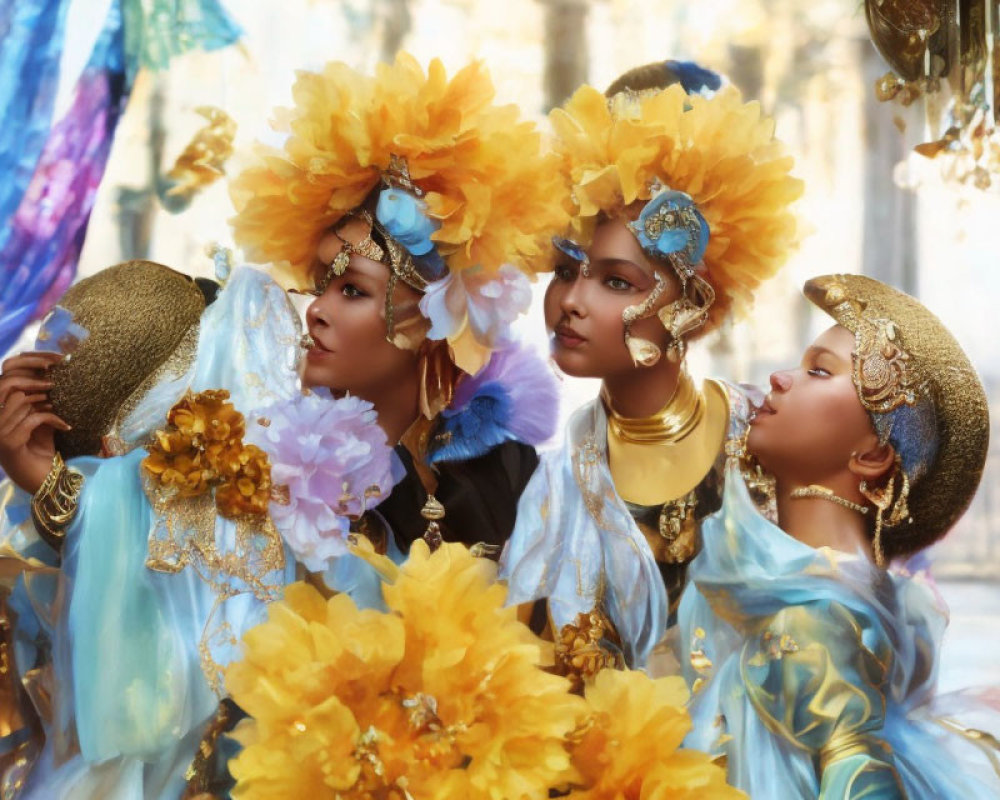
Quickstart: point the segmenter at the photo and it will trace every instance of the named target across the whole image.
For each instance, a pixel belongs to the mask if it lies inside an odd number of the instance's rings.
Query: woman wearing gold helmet
[[[559,260],[545,299],[546,325],[553,332],[553,360],[568,375],[601,378],[601,396],[579,410],[570,420],[563,449],[544,460],[521,500],[516,529],[501,560],[501,573],[509,580],[511,602],[535,603],[559,643],[563,666],[619,664],[642,668],[674,620],[688,562],[697,553],[699,521],[720,505],[723,442],[731,426],[745,424],[751,406],[742,390],[713,380],[697,386],[684,368],[687,344],[747,307],[757,286],[780,268],[794,237],[795,222],[787,207],[800,194],[801,183],[789,175],[792,161],[773,138],[773,123],[729,86],[709,96],[685,92],[709,81],[718,89],[718,77],[685,63],[639,68],[616,82],[608,97],[586,85],[550,117],[573,200],[569,237],[554,240]],[[600,657],[578,659],[573,642],[599,643]]]
[[[744,439],[732,441],[723,508],[703,525],[704,547],[689,569],[690,581],[679,610],[686,671],[695,691],[688,745],[726,754],[729,781],[755,798],[955,798],[1000,796],[997,708],[971,693],[934,699],[938,652],[948,615],[923,573],[911,574],[900,562],[945,535],[967,507],[978,486],[987,454],[989,415],[985,394],[971,363],[946,328],[919,301],[875,280],[855,274],[815,278],[805,283],[805,295],[837,323],[808,346],[798,366],[772,374],[770,391]],[[750,499],[739,467],[745,458],[754,459],[774,477],[778,525],[764,518]],[[958,721],[972,710],[990,731],[965,729]]]

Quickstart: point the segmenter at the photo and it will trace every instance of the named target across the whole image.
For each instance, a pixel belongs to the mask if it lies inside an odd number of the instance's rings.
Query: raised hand
[[[51,467],[55,451],[54,430],[69,430],[70,426],[52,412],[47,393],[52,385],[47,376],[48,369],[65,358],[62,354],[46,352],[28,352],[6,359],[0,367],[0,466],[17,485],[33,495],[42,484]]]

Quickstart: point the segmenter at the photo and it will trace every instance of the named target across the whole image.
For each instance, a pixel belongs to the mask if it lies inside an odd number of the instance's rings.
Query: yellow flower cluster
[[[685,707],[688,695],[683,678],[676,676],[654,680],[641,671],[607,670],[600,671],[584,691],[591,715],[578,732],[573,750],[573,761],[584,781],[584,786],[569,793],[570,800],[736,800],[746,795],[726,784],[724,768],[712,763],[707,754],[679,747],[692,725]]]
[[[261,514],[266,512],[271,490],[270,465],[265,453],[255,446],[244,444],[245,422],[243,415],[228,401],[229,392],[224,390],[208,390],[196,394],[188,393],[172,407],[167,416],[168,429],[158,430],[141,467],[162,487],[183,497],[197,496],[216,488],[215,499],[218,512],[227,518],[235,518],[243,514]]]
[[[401,569],[369,549],[355,552],[372,563],[387,583],[382,591],[388,611],[358,610],[345,594],[325,599],[311,584],[289,585],[284,600],[270,606],[268,621],[245,634],[244,659],[228,667],[227,685],[232,697],[250,716],[234,732],[244,749],[230,764],[237,798],[334,796],[346,800],[481,800],[546,799],[552,790],[582,800],[626,800],[705,797],[709,800],[729,800],[743,796],[726,786],[724,772],[703,754],[677,749],[690,727],[682,678],[652,680],[642,673],[602,670],[587,685],[585,698],[573,693],[569,680],[551,673],[553,649],[516,619],[516,609],[504,607],[506,588],[496,582],[496,566],[457,544],[443,544],[433,555],[419,539]]]
[[[473,556],[462,545],[446,544],[433,553],[418,539],[407,562],[383,590],[388,613],[356,609],[347,595],[336,595],[327,601],[310,585],[296,583],[287,589],[284,601],[270,606],[269,620],[244,636],[245,660],[229,667],[226,683],[234,700],[252,716],[235,731],[245,749],[229,764],[236,781],[235,798],[338,796],[344,800],[368,798],[548,798],[549,787],[569,784],[575,775],[565,743],[583,715],[583,701],[569,692],[567,680],[542,670],[551,660],[551,649],[516,619],[516,608],[504,608],[506,590],[495,582],[495,564]]]
[[[565,224],[567,189],[559,175],[554,156],[542,152],[540,136],[533,123],[520,121],[516,106],[494,106],[492,84],[482,63],[472,63],[449,80],[440,61],[432,61],[426,74],[413,57],[401,52],[393,65],[381,64],[372,78],[338,62],[328,64],[321,73],[300,72],[293,88],[294,108],[280,112],[275,127],[289,135],[283,150],[258,146],[258,162],[235,179],[230,190],[238,213],[233,220],[235,238],[250,260],[273,265],[296,288],[313,288],[310,270],[318,242],[324,231],[360,204],[379,183],[393,156],[404,158],[412,181],[424,194],[430,216],[442,225],[433,237],[451,273],[478,265],[491,272],[508,262],[534,272],[547,268],[550,235]]]
[[[636,220],[654,182],[690,195],[710,226],[711,236],[704,258],[708,279],[718,294],[706,330],[718,324],[729,311],[746,312],[759,284],[781,268],[796,237],[796,220],[789,207],[802,191],[802,182],[790,176],[793,160],[774,137],[773,121],[762,115],[758,103],[744,103],[735,87],[725,87],[710,98],[688,95],[679,84],[654,93],[620,93],[610,100],[590,85],[581,87],[561,109],[552,110],[550,118],[558,138],[558,147],[576,206],[572,223],[574,238],[587,245],[599,216]]]

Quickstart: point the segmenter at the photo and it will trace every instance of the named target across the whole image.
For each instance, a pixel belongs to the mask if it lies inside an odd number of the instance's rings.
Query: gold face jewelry
[[[657,363],[661,356],[661,351],[654,343],[640,337],[632,337],[631,332],[631,326],[637,321],[651,315],[653,307],[666,289],[667,281],[659,272],[653,271],[656,284],[645,299],[640,304],[627,306],[623,312],[622,316],[624,324],[624,341],[636,366],[650,367]]]
[[[322,295],[334,277],[339,277],[344,274],[349,265],[351,255],[356,254],[380,263],[385,263],[385,250],[372,239],[371,233],[376,224],[370,213],[363,209],[344,218],[334,229],[334,233],[342,243],[341,249],[330,264],[323,278],[317,284],[315,292],[317,296]],[[361,219],[368,226],[368,231],[360,241],[353,244],[342,237],[339,232],[347,223],[356,219]]]

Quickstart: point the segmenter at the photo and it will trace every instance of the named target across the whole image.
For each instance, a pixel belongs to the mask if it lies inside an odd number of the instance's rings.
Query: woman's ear
[[[876,439],[875,445],[865,450],[852,453],[848,465],[849,471],[861,480],[871,483],[877,483],[879,479],[888,474],[894,464],[896,456],[894,448],[891,444],[879,444]]]

